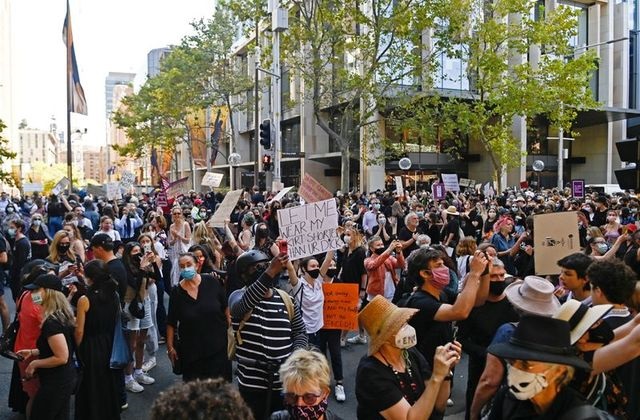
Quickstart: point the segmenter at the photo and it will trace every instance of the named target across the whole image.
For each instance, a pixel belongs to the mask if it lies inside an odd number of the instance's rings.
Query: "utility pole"
[[[256,17],[255,24],[255,40],[256,46],[254,56],[255,67],[254,82],[254,150],[255,154],[254,169],[254,185],[258,187],[259,181],[259,166],[260,162],[259,143],[259,66],[260,62],[259,39],[259,17]]]
[[[281,129],[282,110],[281,97],[281,77],[280,54],[280,33],[288,28],[288,13],[287,9],[279,7],[278,0],[273,0],[272,9],[272,22],[273,42],[272,49],[273,53],[272,82],[272,107],[272,121],[274,129],[274,173],[272,190],[283,188],[281,184],[281,166],[282,152]]]

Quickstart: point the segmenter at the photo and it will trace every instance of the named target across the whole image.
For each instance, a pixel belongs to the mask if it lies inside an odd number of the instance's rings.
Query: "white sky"
[[[98,147],[105,143],[105,78],[110,71],[137,73],[136,83],[141,83],[146,75],[146,56],[150,50],[179,42],[182,37],[191,31],[190,22],[196,19],[210,17],[215,6],[215,0],[70,0],[73,33],[80,78],[88,104],[89,117],[72,114],[72,129],[87,127],[88,131],[84,138],[85,143]],[[51,115],[55,115],[59,129],[66,130],[66,55],[62,37],[62,30],[66,9],[66,0],[13,0],[11,4],[12,10],[13,62],[15,124],[25,117],[31,128],[48,129]]]

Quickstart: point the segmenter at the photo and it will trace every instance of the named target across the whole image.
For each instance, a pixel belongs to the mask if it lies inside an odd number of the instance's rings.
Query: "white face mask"
[[[407,324],[401,328],[395,336],[395,347],[402,349],[408,349],[415,346],[417,343],[417,337],[415,329],[411,325]]]
[[[349,245],[351,242],[351,236],[347,235],[345,235],[343,239],[344,239],[345,244]]]
[[[510,392],[517,400],[529,400],[546,388],[548,384],[546,377],[544,373],[530,373],[516,368],[510,365],[507,365],[507,379]]]

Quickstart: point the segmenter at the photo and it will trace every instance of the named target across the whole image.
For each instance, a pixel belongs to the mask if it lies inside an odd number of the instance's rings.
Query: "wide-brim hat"
[[[455,206],[450,206],[446,209],[446,213],[450,215],[456,215],[456,216],[460,214]]]
[[[418,310],[413,308],[402,308],[398,307],[381,295],[377,295],[358,314],[358,318],[362,326],[370,336],[368,355],[372,355],[376,353],[385,342],[399,331],[402,327]]]
[[[553,284],[546,279],[536,276],[528,276],[523,280],[517,280],[505,288],[505,293],[509,301],[517,308],[527,313],[550,317],[559,310],[560,304],[554,294],[555,288]]]
[[[522,317],[509,342],[490,345],[487,352],[503,359],[514,360],[534,361],[572,366],[587,371],[591,370],[590,364],[577,356],[570,342],[570,326],[568,322],[563,320],[534,315],[527,315]]]
[[[613,305],[609,304],[597,305],[590,307],[582,304],[578,301],[574,299],[569,299],[563,304],[552,318],[564,320],[568,322],[570,326],[570,339],[572,346],[599,320],[610,311]]]

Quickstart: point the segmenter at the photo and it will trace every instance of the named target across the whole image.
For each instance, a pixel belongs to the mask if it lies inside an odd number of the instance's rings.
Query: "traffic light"
[[[266,149],[271,149],[271,129],[270,120],[266,119],[260,124],[259,129],[260,144]]]
[[[272,159],[271,155],[265,154],[263,157],[262,164],[263,162],[263,170],[266,171],[270,171],[273,169],[272,164]]]
[[[640,151],[638,138],[633,138],[616,142],[616,147],[622,162],[627,162],[628,164],[626,168],[614,171],[619,185],[624,190],[632,189],[636,191],[640,190],[640,171],[637,166],[640,161]]]

